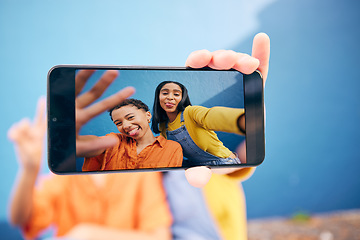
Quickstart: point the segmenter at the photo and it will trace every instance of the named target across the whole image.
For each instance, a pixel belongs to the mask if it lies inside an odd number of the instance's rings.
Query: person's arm
[[[191,106],[185,110],[189,117],[199,125],[205,129],[215,131],[219,131],[231,133],[244,134],[245,132],[240,130],[239,122],[239,118],[244,115],[244,109],[224,107],[216,107],[208,108],[200,106]]]
[[[115,70],[109,70],[105,72],[90,90],[81,94],[80,93],[86,83],[94,71],[92,70],[82,70],[75,76],[75,90],[76,98],[75,102],[76,108],[76,156],[88,156],[103,152],[107,149],[114,146],[118,143],[118,140],[112,136],[108,136],[93,138],[83,138],[78,134],[83,125],[96,116],[114,107],[136,92],[133,87],[127,87],[112,95],[94,104],[92,103],[101,96],[108,87],[118,76],[119,72]]]
[[[34,121],[30,122],[29,120],[25,119],[13,125],[8,132],[8,138],[14,143],[15,149],[19,163],[18,179],[14,186],[12,198],[10,202],[10,223],[23,227],[28,221],[31,215],[33,203],[33,195],[35,184],[41,164],[43,148],[43,143],[46,130],[46,122],[44,113],[45,111],[45,99],[41,98],[38,102],[37,111]]]
[[[252,56],[242,53],[226,50],[221,50],[213,52],[206,50],[195,51],[190,54],[186,62],[186,66],[194,68],[199,68],[208,67],[220,70],[224,70],[233,68],[245,74],[250,74],[257,70],[258,70],[262,73],[264,86],[268,74],[270,53],[270,38],[264,33],[259,33],[253,38]],[[189,183],[194,186],[203,188],[210,179],[212,172],[208,167],[196,167],[187,169],[185,173]],[[219,169],[224,174],[229,174],[239,169]],[[238,151],[239,156],[245,154]]]
[[[77,153],[77,157],[88,157],[88,158],[97,156],[103,153],[104,153],[105,150],[103,149],[97,149],[95,150],[90,150],[86,152],[79,152]],[[100,137],[93,135],[81,135],[77,136],[77,143],[81,143],[85,144],[88,142],[92,142],[98,140]]]
[[[109,133],[102,137],[98,137],[94,136],[97,138],[105,138],[103,137],[111,138],[115,139],[116,143],[116,145],[107,149],[104,151],[95,151],[94,153],[88,152],[86,157],[85,155],[85,157],[84,162],[82,167],[82,171],[97,171],[104,170],[103,167],[105,167],[108,162],[111,161],[118,151],[119,150],[117,150],[122,141],[121,134],[111,133]],[[90,135],[88,135],[84,137],[88,137]],[[80,136],[78,137],[82,137],[84,136]]]
[[[95,224],[79,224],[72,229],[69,233],[65,235],[65,239],[90,240],[114,239],[115,240],[119,239],[124,240],[171,240],[171,233],[169,228],[165,227],[160,227],[154,230],[148,231],[130,231],[120,230],[99,225]]]
[[[27,223],[30,218],[32,210],[33,200],[33,193],[38,173],[38,170],[23,169],[19,171],[18,175],[18,179],[16,184],[13,189],[13,194],[12,199],[10,205],[10,222],[15,225],[22,227]]]

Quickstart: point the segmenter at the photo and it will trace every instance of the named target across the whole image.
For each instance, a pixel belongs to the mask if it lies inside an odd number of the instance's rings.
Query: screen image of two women
[[[112,121],[116,126],[118,133],[111,132],[105,136],[112,137],[118,141],[116,145],[108,149],[85,153],[78,157],[84,157],[84,162],[82,166],[82,171],[97,171],[131,169],[185,168],[197,166],[219,166],[224,165],[228,166],[246,163],[246,157],[239,157],[238,154],[229,150],[217,136],[216,131],[245,135],[245,116],[243,108],[234,108],[218,106],[210,108],[192,105],[190,99],[187,88],[181,83],[174,81],[163,81],[156,87],[152,114],[147,105],[139,99],[129,98],[108,111]],[[86,135],[81,138],[96,138],[97,136]]]

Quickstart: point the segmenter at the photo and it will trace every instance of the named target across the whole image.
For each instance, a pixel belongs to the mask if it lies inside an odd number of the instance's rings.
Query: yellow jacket
[[[256,168],[242,168],[232,173],[226,175],[214,174],[208,184],[204,187],[203,191],[209,210],[214,217],[219,228],[220,232],[224,239],[229,240],[247,239],[246,210],[245,197],[240,182],[249,178],[253,173]],[[196,145],[202,149],[218,157],[226,158],[230,156],[231,152],[218,138],[214,131],[220,131],[241,134],[243,134],[237,126],[237,122],[240,115],[244,114],[244,109],[238,109],[223,107],[206,108],[201,106],[188,106],[184,111],[184,122],[191,138],[192,138]],[[172,131],[181,127],[180,112],[174,121],[168,124],[168,128],[165,130],[165,123],[160,124],[161,135],[166,136],[166,130]]]

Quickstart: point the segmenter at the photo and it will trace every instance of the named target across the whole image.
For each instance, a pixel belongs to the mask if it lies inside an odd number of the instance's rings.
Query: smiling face
[[[120,133],[135,139],[140,139],[151,131],[149,124],[151,117],[150,111],[145,111],[144,109],[140,109],[133,105],[126,105],[112,111],[111,116]]]
[[[164,109],[167,114],[172,113],[177,114],[178,112],[177,108],[179,103],[182,99],[182,91],[180,86],[174,83],[166,83],[161,89],[159,95],[159,100],[161,108]]]

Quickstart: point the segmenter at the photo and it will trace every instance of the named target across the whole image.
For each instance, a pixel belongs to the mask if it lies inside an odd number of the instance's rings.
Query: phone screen
[[[244,75],[235,70],[221,71],[206,69],[198,69],[158,67],[117,67],[63,66],[51,70],[48,77],[49,123],[49,168],[56,173],[74,173],[108,171],[153,170],[165,170],[186,168],[196,166],[223,167],[238,167],[259,165],[264,159],[264,145],[262,80],[259,74]],[[97,137],[110,136],[118,138],[118,145],[110,149],[106,149],[98,155],[79,156],[76,152],[76,135],[75,80],[80,71],[94,71],[88,79],[78,95],[79,96],[89,91],[109,69],[118,70],[118,76],[106,90],[93,104],[103,100],[127,86],[133,86],[136,90],[130,101],[125,101],[110,112],[105,112],[93,118],[80,129],[79,135]],[[241,116],[246,120],[245,130],[239,125]],[[241,148],[245,149],[245,154],[239,154]]]

